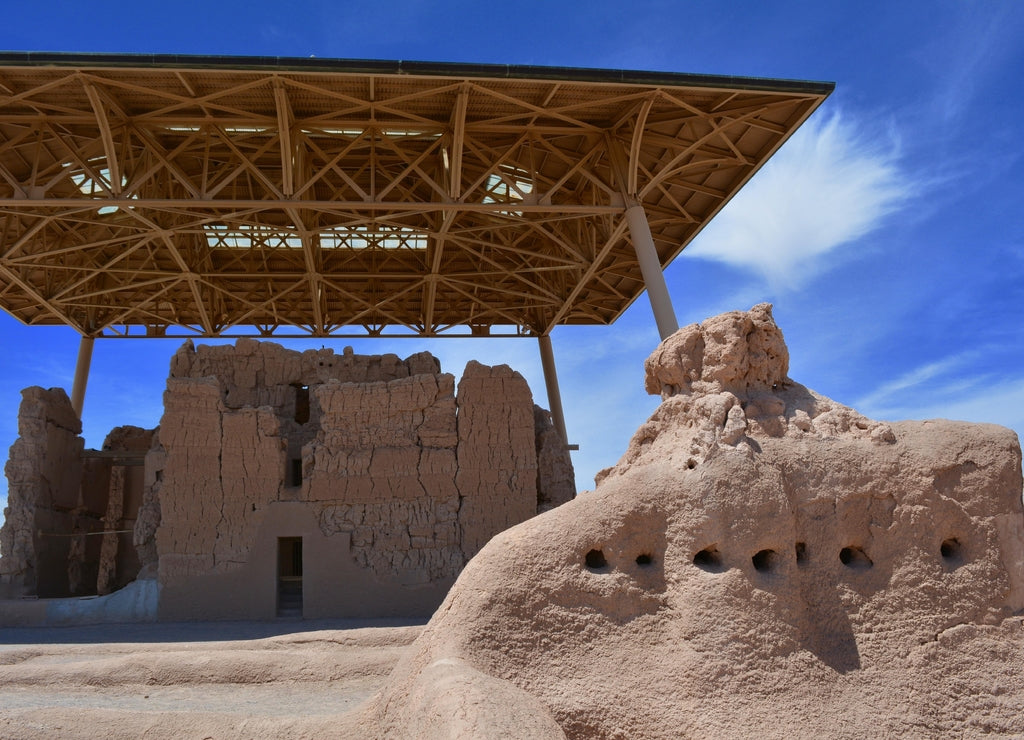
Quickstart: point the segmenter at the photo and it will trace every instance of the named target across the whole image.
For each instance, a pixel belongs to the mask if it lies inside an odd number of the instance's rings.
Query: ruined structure
[[[275,344],[242,339],[235,346],[183,346],[172,359],[160,427],[155,432],[126,427],[113,431],[101,451],[83,451],[79,423],[62,390],[26,389],[19,419],[22,428],[7,468],[11,484],[5,524],[0,533],[0,586],[7,596],[62,596],[110,591],[137,577],[159,580],[159,616],[166,619],[427,615],[436,607],[466,562],[497,532],[574,497],[567,445],[553,429],[549,415],[534,405],[526,380],[506,366],[488,367],[471,361],[458,385],[430,354],[367,356],[329,350],[294,352]]]
[[[426,359],[292,357],[271,368],[250,345],[239,344],[227,369],[217,353],[177,358],[159,440],[145,465],[144,501],[135,530],[144,574],[160,578],[162,615],[227,616],[294,612],[302,564],[304,614],[428,611],[469,556],[500,529],[569,497],[572,487],[551,334],[558,326],[609,326],[645,291],[663,339],[679,326],[662,271],[832,92],[833,83],[656,72],[369,60],[33,54],[0,53],[5,84],[20,94],[0,102],[0,121],[13,144],[0,152],[0,192],[11,223],[0,234],[18,248],[18,270],[0,264],[0,308],[29,325],[69,325],[82,335],[70,395],[75,417],[82,415],[94,341],[101,337],[271,337],[504,336],[537,339],[551,414],[534,412],[518,379],[504,370],[472,367],[458,389]],[[29,560],[3,575],[8,589],[33,582]],[[275,567],[281,575],[276,590],[256,586]],[[111,262],[111,227],[127,247]]]
[[[788,379],[788,349],[766,304],[683,328],[663,342],[646,363],[646,388],[664,399],[651,418],[637,431],[620,463],[600,475],[596,490],[494,538],[467,567],[416,645],[416,655],[399,666],[360,723],[341,732],[368,737],[520,737],[543,738],[814,737],[1019,735],[1024,700],[1024,527],[1020,446],[1013,431],[995,426],[942,421],[887,423],[873,421]]]
[[[84,450],[80,424],[63,389],[26,388],[19,415],[19,438],[12,447],[6,467],[9,490],[4,526],[0,530],[0,598],[30,594],[44,597],[109,593],[131,582],[139,570],[138,557],[132,543],[132,532],[142,497],[142,457],[151,445],[153,432],[129,426],[113,429],[100,450]]]

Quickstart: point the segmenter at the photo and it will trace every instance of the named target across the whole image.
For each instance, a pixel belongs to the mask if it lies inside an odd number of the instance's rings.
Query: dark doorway
[[[309,387],[305,385],[294,385],[295,391],[295,422],[299,424],[306,424],[309,420],[310,414]]]
[[[277,596],[277,617],[303,617],[302,558],[302,537],[285,537],[278,539]]]
[[[302,485],[303,469],[303,462],[301,458],[294,458],[290,460],[290,466],[288,471],[288,487],[299,487]]]

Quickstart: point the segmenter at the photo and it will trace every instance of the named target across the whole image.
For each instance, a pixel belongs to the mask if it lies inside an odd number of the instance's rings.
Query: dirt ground
[[[354,718],[363,702],[373,695],[422,629],[422,624],[391,620],[360,621],[338,620],[327,622],[300,621],[113,625],[57,628],[20,628],[0,630],[0,737],[13,739],[60,738],[250,738],[355,737]]]

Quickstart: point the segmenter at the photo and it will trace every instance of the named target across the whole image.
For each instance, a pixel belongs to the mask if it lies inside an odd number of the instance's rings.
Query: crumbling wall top
[[[773,319],[771,304],[763,303],[754,306],[750,311],[733,311],[684,327],[665,340],[645,362],[645,389],[652,395],[661,394],[664,399],[680,393],[710,393],[731,392],[742,398],[748,394],[769,391],[788,381],[789,354],[781,331]]]
[[[280,344],[240,338],[234,345],[201,345],[197,347],[189,340],[177,351],[171,361],[170,377],[191,378],[214,376],[226,387],[250,388],[258,385],[266,387],[280,385],[312,385],[334,380],[342,382],[367,382],[388,381],[416,375],[440,373],[440,362],[428,352],[416,353],[403,360],[394,354],[374,355],[356,355],[351,347],[345,347],[341,355],[328,348],[306,350],[301,352],[287,349]]]

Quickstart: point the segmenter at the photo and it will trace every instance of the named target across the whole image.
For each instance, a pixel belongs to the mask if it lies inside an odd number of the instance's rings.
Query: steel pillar
[[[94,342],[94,337],[82,336],[79,347],[71,395],[71,406],[81,421],[85,395],[91,361]]]
[[[679,327],[644,209],[639,203],[626,209],[626,216],[632,242],[636,253],[648,296],[662,341],[679,329]]]
[[[565,422],[550,335],[545,334],[538,337],[542,365],[550,410],[555,427],[564,442],[568,444]]]

